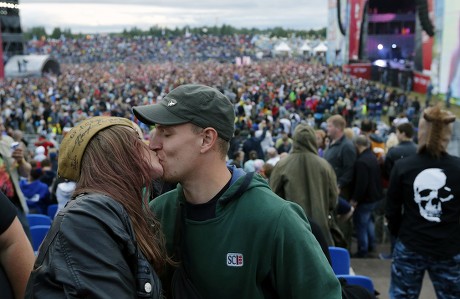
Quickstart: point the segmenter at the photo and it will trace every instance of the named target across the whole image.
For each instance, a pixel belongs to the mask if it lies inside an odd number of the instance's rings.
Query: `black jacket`
[[[389,149],[387,154],[385,158],[384,167],[384,177],[388,179],[390,177],[391,171],[396,161],[402,158],[408,157],[408,156],[416,154],[417,149],[417,145],[414,142],[410,141],[403,141],[396,146]]]
[[[340,196],[349,199],[350,190],[352,187],[351,182],[352,184],[354,166],[356,158],[356,152],[355,147],[352,143],[344,134],[340,139],[330,145],[328,149],[324,153],[323,157],[330,163],[334,170],[336,174],[338,187],[342,190]]]
[[[366,149],[360,154],[358,156],[355,163],[354,170],[353,186],[352,199],[360,203],[370,203],[375,202],[383,198],[383,194],[380,171],[380,168],[376,157],[370,149]]]
[[[49,232],[42,244],[27,286],[26,298],[42,298],[46,299],[61,298],[161,298],[161,286],[158,278],[154,270],[137,247],[133,230],[128,215],[122,205],[109,197],[99,194],[86,194],[69,201],[65,208],[58,213]]]
[[[252,150],[256,151],[259,159],[264,159],[264,153],[262,148],[261,143],[265,138],[266,136],[267,128],[264,128],[262,135],[258,137],[256,137],[253,135],[244,141],[243,144],[242,150],[243,150],[245,154],[244,158],[244,162],[248,161],[250,158],[249,154]],[[255,132],[251,132],[252,135]]]
[[[460,223],[459,219],[460,211],[460,184],[459,180],[460,168],[460,158],[445,154],[438,159],[424,153],[410,156],[396,162],[390,178],[390,182],[386,198],[386,217],[388,221],[388,228],[391,234],[396,237],[410,250],[426,256],[433,256],[437,258],[450,258],[460,253]]]

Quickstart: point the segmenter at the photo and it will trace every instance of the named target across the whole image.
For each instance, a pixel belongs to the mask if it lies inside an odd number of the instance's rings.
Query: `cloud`
[[[88,33],[101,32],[117,32],[135,27],[145,30],[155,25],[170,28],[189,26],[220,26],[225,24],[240,28],[244,27],[249,28],[255,27],[263,29],[278,26],[285,28],[300,29],[316,29],[326,26],[327,20],[327,1],[321,6],[317,5],[318,0],[297,1],[289,0],[244,1],[240,0],[230,1],[200,1],[196,2],[176,0],[166,1],[149,1],[135,0],[128,3],[114,0],[90,1],[84,0],[77,3],[70,1],[49,0],[45,2],[36,0],[23,0],[21,4],[20,16],[23,29],[39,26],[44,26],[50,33],[54,27],[69,28],[75,33],[80,32]]]

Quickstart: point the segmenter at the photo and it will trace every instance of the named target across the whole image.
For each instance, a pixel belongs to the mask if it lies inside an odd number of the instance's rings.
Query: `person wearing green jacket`
[[[286,200],[292,201],[300,205],[303,209],[308,217],[318,224],[329,246],[335,246],[330,230],[330,222],[329,218],[334,212],[338,203],[338,189],[336,181],[336,176],[333,168],[326,160],[318,156],[317,149],[315,130],[307,124],[299,124],[294,131],[293,142],[293,150],[288,156],[280,160],[274,168],[270,177],[270,186],[275,193]]]
[[[161,279],[167,298],[171,298],[184,288],[184,280],[176,279],[181,268],[201,298],[245,298],[249,299],[268,298],[341,298],[341,286],[312,232],[305,214],[299,205],[282,199],[271,190],[265,180],[257,174],[247,173],[234,167],[227,167],[225,160],[229,142],[233,135],[235,114],[233,105],[224,95],[214,88],[193,84],[178,86],[156,104],[134,107],[134,115],[145,124],[156,125],[150,141],[150,149],[156,152],[164,170],[163,179],[168,182],[178,182],[177,188],[154,199],[149,205],[159,220],[165,236],[168,253],[178,261],[178,267],[167,269]]]

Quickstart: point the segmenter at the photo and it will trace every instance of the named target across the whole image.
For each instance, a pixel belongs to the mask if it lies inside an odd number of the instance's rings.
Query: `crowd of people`
[[[63,38],[55,40],[51,39],[46,40],[38,39],[29,41],[27,48],[28,53],[50,55],[63,63],[71,63],[122,62],[128,61],[137,62],[160,62],[169,61],[177,63],[196,61],[201,62],[210,59],[221,61],[232,61],[237,57],[245,56],[256,57],[256,52],[260,50],[255,46],[252,35],[206,35],[190,35],[186,36],[170,37],[160,37],[148,36],[128,37],[105,35],[89,35],[78,38]]]
[[[408,95],[363,79],[349,77],[336,68],[293,60],[283,61],[277,60],[258,61],[248,66],[238,66],[232,63],[222,63],[214,61],[199,63],[176,64],[170,63],[152,64],[106,63],[67,65],[62,65],[62,74],[55,79],[37,78],[7,79],[0,87],[0,94],[3,108],[1,113],[7,127],[12,130],[20,129],[27,134],[53,133],[60,135],[66,127],[70,128],[80,121],[90,116],[109,115],[134,119],[130,109],[134,106],[154,103],[175,87],[185,83],[197,82],[216,87],[231,99],[237,110],[237,127],[242,130],[250,130],[253,124],[266,117],[273,119],[274,129],[280,128],[292,134],[295,125],[289,128],[292,122],[298,123],[303,118],[318,129],[330,115],[338,113],[345,117],[349,124],[353,124],[355,120],[367,117],[376,120],[380,125],[406,117],[416,124],[421,105],[419,100]],[[388,117],[385,123],[383,117]]]
[[[241,55],[246,41],[220,40],[222,52],[209,48],[209,40],[167,41],[154,51],[148,47],[156,42],[145,38],[128,45],[101,38],[94,41],[81,40],[42,45],[37,51],[58,51],[63,56],[62,74],[54,77],[6,79],[0,86],[2,113],[0,189],[15,207],[17,216],[29,238],[26,213],[43,213],[49,204],[58,202],[59,191],[66,191],[62,208],[38,254],[27,289],[27,298],[44,298],[64,292],[76,296],[97,296],[110,293],[159,298],[163,295],[184,298],[182,292],[193,292],[205,298],[270,298],[274,296],[293,298],[357,298],[372,298],[373,294],[351,288],[335,277],[327,257],[327,246],[342,246],[352,251],[352,234],[357,238],[356,258],[372,257],[376,243],[375,215],[380,207],[388,218],[388,226],[393,237],[391,256],[394,264],[390,292],[392,299],[418,295],[424,270],[428,270],[440,299],[459,295],[458,274],[448,268],[458,267],[460,227],[458,221],[460,191],[454,181],[460,162],[446,151],[455,117],[439,107],[426,107],[417,98],[374,82],[346,75],[338,68],[296,59],[266,59],[243,65],[215,60],[221,56]],[[164,46],[185,59],[182,63],[165,62],[161,54]],[[127,55],[131,50],[143,57],[138,60],[120,62],[106,58]],[[425,262],[418,269],[410,268],[405,262],[413,259]],[[26,290],[23,276],[18,286],[20,295]],[[10,216],[1,227],[7,229],[14,217]],[[195,60],[197,54],[206,55],[206,61]],[[418,272],[416,279],[401,273]],[[94,238],[86,238],[89,231],[99,234]],[[34,136],[33,143],[24,136]],[[90,49],[102,48],[97,54]]]

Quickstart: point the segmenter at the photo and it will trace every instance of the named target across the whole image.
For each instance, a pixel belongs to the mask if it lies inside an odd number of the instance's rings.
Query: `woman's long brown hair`
[[[97,133],[89,143],[82,158],[81,175],[76,187],[75,195],[86,193],[99,193],[107,195],[122,204],[130,218],[139,248],[153,265],[157,272],[162,272],[169,259],[166,253],[164,238],[160,230],[160,225],[151,212],[148,206],[148,199],[151,192],[153,170],[150,162],[145,160],[149,149],[139,137],[138,133],[126,126],[111,126]]]

